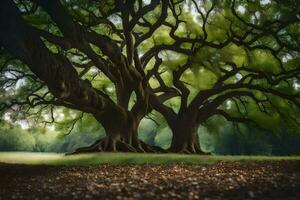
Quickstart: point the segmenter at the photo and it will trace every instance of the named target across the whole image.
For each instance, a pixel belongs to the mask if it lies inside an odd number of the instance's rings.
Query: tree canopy
[[[19,119],[31,117],[45,123],[56,123],[67,117],[72,126],[87,113],[103,126],[107,136],[96,141],[93,145],[79,149],[77,152],[92,151],[117,151],[154,152],[166,150],[145,143],[138,139],[138,128],[141,120],[155,112],[161,114],[172,131],[172,141],[168,152],[201,153],[197,131],[199,125],[205,123],[213,116],[220,116],[232,123],[244,123],[271,129],[278,129],[282,120],[291,127],[299,126],[300,92],[299,94],[300,11],[299,0],[290,0],[283,2],[275,0],[228,0],[224,1],[188,0],[107,0],[103,1],[69,0],[2,0],[0,4],[0,41],[1,51],[0,86],[0,105],[1,115]]]

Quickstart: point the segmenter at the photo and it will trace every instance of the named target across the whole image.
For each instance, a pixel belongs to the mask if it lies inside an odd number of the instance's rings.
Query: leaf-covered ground
[[[220,162],[210,165],[195,165],[183,164],[161,165],[118,165],[80,166],[76,167],[66,166],[60,166],[0,164],[0,199],[93,199],[200,199],[210,200],[217,199],[291,199],[296,200],[300,199],[300,161],[246,161],[244,162]]]

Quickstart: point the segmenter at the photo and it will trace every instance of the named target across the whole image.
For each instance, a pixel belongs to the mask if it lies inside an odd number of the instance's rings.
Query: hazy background
[[[271,130],[243,125],[236,125],[227,122],[221,118],[215,117],[199,127],[198,132],[202,149],[207,152],[212,152],[213,154],[236,155],[295,155],[300,154],[300,136],[297,131],[286,127],[282,121],[276,130]],[[41,124],[31,128],[19,122],[15,123],[2,120],[0,123],[0,151],[22,151],[45,152],[69,152],[74,150],[79,147],[86,146],[92,143],[97,139],[104,136],[104,131],[102,127],[90,117],[86,116],[76,124],[73,130],[68,134],[67,125],[61,124],[50,128]],[[139,137],[148,144],[160,146],[164,148],[168,148],[171,141],[171,132],[162,119],[157,116],[155,122],[145,118],[142,122],[139,128]]]

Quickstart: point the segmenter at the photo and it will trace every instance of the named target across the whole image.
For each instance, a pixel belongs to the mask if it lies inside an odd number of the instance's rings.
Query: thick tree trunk
[[[177,121],[170,125],[173,135],[171,145],[169,150],[172,152],[177,153],[191,153],[204,154],[200,147],[199,139],[197,131],[198,127],[198,124],[192,123],[188,121],[183,121],[179,122]]]
[[[96,119],[101,123],[104,128],[106,133],[105,137],[97,141],[89,147],[85,147],[77,149],[73,154],[81,153],[96,152],[103,152],[101,151],[108,152],[160,152],[164,151],[158,147],[153,147],[149,145],[138,139],[138,128],[140,120],[130,112],[124,110],[119,108],[115,110],[110,110],[109,114],[105,114],[102,116],[95,116]]]

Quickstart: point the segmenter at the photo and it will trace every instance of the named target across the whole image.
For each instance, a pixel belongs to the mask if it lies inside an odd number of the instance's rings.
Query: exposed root
[[[138,150],[132,146],[126,143],[119,140],[116,142],[116,151],[121,152],[138,152]]]
[[[169,150],[170,152],[184,154],[195,154],[204,155],[208,155],[211,153],[206,153],[201,150],[200,147],[187,145],[183,145],[183,147],[176,147],[178,148],[171,147]]]
[[[142,148],[146,151],[144,152],[151,153],[168,153],[168,150],[166,150],[162,148],[157,146],[153,146],[149,145],[142,141],[140,141]]]
[[[77,149],[73,152],[66,153],[65,155],[73,155],[83,153],[87,153],[98,152],[102,151],[99,148],[99,144],[101,144],[103,139],[99,139],[101,140],[98,140],[91,145],[87,147],[82,147]]]
[[[101,152],[123,152],[148,153],[167,153],[168,151],[156,146],[151,146],[139,140],[137,145],[131,145],[124,142],[120,140],[113,140],[107,137],[97,140],[97,141],[91,145],[87,147],[84,147],[76,149],[75,151],[70,153],[66,153],[65,155],[72,155],[84,153]]]

